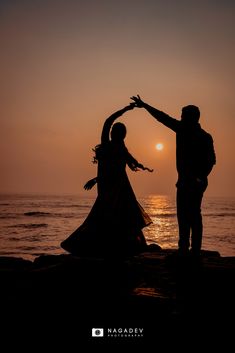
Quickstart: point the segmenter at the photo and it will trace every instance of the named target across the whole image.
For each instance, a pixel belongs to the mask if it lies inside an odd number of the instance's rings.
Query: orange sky
[[[1,161],[0,192],[20,192],[83,193],[83,184],[90,178],[96,175],[96,165],[91,163],[93,155],[92,148],[99,143],[103,122],[110,114],[128,104],[130,96],[140,94],[145,101],[179,119],[182,106],[190,104],[199,105],[201,112],[201,126],[213,135],[217,157],[217,164],[209,178],[208,195],[221,196],[235,195],[233,184],[235,179],[234,146],[235,117],[234,82],[234,42],[235,4],[231,1],[221,1],[219,5],[212,1],[123,1],[103,0],[99,1],[61,0],[8,1],[0,0],[0,75],[1,79],[0,98],[0,141]],[[176,177],[175,162],[175,134],[158,123],[145,110],[135,109],[121,118],[128,128],[126,144],[130,152],[141,162],[155,171],[151,174],[147,172],[129,173],[133,187],[137,195],[156,194],[174,194]],[[164,151],[157,151],[154,145],[159,142],[164,143]],[[94,189],[89,194],[96,194]]]

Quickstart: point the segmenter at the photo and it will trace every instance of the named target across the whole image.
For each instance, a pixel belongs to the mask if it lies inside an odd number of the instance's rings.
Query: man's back
[[[192,181],[199,179],[205,181],[207,180],[207,177],[211,171],[216,161],[212,138],[211,135],[201,128],[200,123],[190,124],[186,124],[181,120],[178,125],[178,129],[176,131],[176,147],[177,169],[179,176],[179,180]]]

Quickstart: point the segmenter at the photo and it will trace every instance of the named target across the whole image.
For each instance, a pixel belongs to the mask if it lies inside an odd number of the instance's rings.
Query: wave
[[[51,213],[47,212],[33,211],[29,211],[31,212],[25,212],[24,215],[27,216],[35,216],[39,217],[51,215]]]
[[[227,212],[229,213],[204,213],[203,216],[208,217],[235,217],[235,213],[231,213]]]
[[[230,212],[224,213],[204,213],[202,209],[202,213],[203,217],[235,217],[235,213],[228,213]],[[148,212],[148,215],[149,213],[150,217],[163,218],[168,218],[175,217],[178,215],[175,213],[163,213],[161,214]]]
[[[78,209],[83,208],[91,208],[92,205],[88,205],[85,204],[81,205],[66,205],[63,207],[68,208],[80,208]]]
[[[83,213],[81,210],[78,214],[76,213],[55,213],[36,211],[25,212],[24,215],[28,217],[43,218],[41,217],[62,218],[67,219],[78,218],[82,218],[86,217],[88,213],[84,209]],[[222,212],[218,213],[214,212],[210,213],[205,212],[204,213],[202,209],[202,216],[205,217],[213,217],[213,218],[217,217],[222,218],[222,217],[227,218],[227,217],[231,218],[235,217],[235,212]],[[147,211],[150,217],[162,219],[163,218],[174,218],[178,215],[174,212],[170,213],[162,213],[152,212],[148,209]],[[30,227],[28,228],[47,226],[47,224],[46,223],[42,223],[38,224],[36,223],[33,223],[29,224],[21,224],[11,226],[13,227],[26,227],[24,228]],[[1,216],[0,214],[0,219],[15,219],[19,218],[19,214],[2,214]]]
[[[154,213],[148,212],[148,213],[150,217],[163,218],[167,218],[176,217],[176,213],[163,213],[157,214],[159,213]]]
[[[0,214],[0,219],[14,219],[19,216],[15,214],[2,214],[1,216]]]
[[[32,229],[44,227],[48,227],[48,224],[44,223],[34,224],[36,223],[31,223],[29,224],[21,224],[11,225],[7,227],[10,228],[19,228]]]

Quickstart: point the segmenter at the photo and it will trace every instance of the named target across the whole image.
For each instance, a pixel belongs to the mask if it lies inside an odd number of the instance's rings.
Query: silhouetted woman
[[[98,162],[98,168],[97,177],[90,180],[84,186],[85,189],[91,189],[97,182],[98,195],[94,204],[90,212],[85,220],[80,227],[61,243],[61,247],[67,251],[75,255],[118,256],[126,256],[139,253],[146,249],[146,241],[141,228],[151,224],[151,219],[139,204],[136,198],[128,178],[125,168],[127,164],[131,170],[135,171],[139,168],[145,170],[152,171],[141,164],[129,153],[124,143],[126,133],[126,129],[125,125],[119,122],[113,124],[115,120],[128,111],[134,109],[135,103],[131,104],[116,112],[106,119],[103,128],[101,138],[101,144],[94,149],[95,153],[94,162]]]

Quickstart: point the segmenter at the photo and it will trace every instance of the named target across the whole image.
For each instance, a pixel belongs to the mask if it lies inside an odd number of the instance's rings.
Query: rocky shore
[[[155,343],[162,341],[166,346],[174,341],[182,344],[186,338],[191,338],[193,344],[207,340],[215,343],[220,340],[226,345],[232,337],[234,314],[234,299],[235,257],[223,257],[216,251],[202,251],[200,259],[189,256],[183,257],[178,255],[177,250],[161,249],[150,245],[147,251],[139,255],[124,259],[111,258],[107,259],[86,257],[76,257],[68,254],[39,256],[33,261],[9,257],[0,257],[1,309],[2,332],[15,334],[20,333],[21,340],[30,334],[37,342],[46,337],[57,342],[63,339],[69,343],[78,344],[81,340],[92,341],[92,328],[103,328],[107,340],[125,342],[129,341],[137,343],[155,341]],[[132,337],[133,333],[124,330],[136,328],[143,330],[142,337]],[[113,330],[113,336],[107,337],[108,328]],[[100,338],[95,338],[97,345],[105,341]]]

